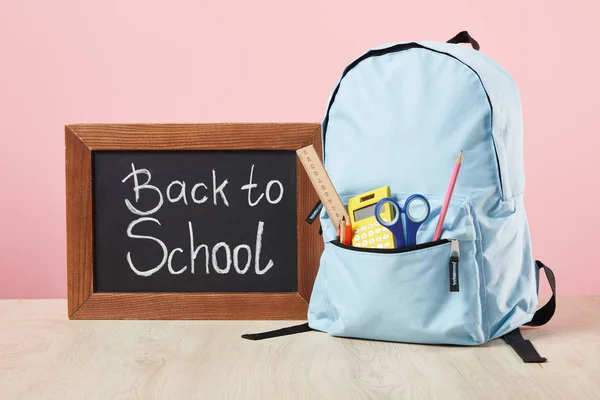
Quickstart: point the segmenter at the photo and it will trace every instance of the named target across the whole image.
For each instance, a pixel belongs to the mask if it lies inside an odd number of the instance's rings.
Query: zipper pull
[[[459,259],[460,253],[458,240],[452,238],[451,242],[450,253],[449,268],[449,272],[450,292],[459,292]]]
[[[319,215],[320,212],[323,206],[321,201],[319,200],[315,205],[308,215],[305,219],[306,222],[312,225]]]

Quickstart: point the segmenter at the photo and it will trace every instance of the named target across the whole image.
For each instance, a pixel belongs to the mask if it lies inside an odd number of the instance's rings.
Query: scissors
[[[430,205],[428,201],[423,195],[417,194],[413,194],[407,198],[404,204],[404,211],[400,206],[397,201],[389,197],[381,199],[376,205],[375,210],[375,216],[378,222],[390,230],[394,236],[396,243],[396,248],[402,248],[406,246],[411,246],[416,245],[416,235],[419,228],[428,217],[430,213]],[[380,216],[379,210],[386,202],[394,209],[392,213],[393,217],[392,221],[384,221]],[[405,243],[403,225],[401,215],[404,212],[406,216],[406,241]]]

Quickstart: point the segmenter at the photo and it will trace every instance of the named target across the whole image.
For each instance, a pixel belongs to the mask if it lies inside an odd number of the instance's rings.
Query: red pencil
[[[348,220],[346,220],[345,216],[342,216],[342,220],[340,221],[340,225],[338,228],[340,243],[348,245],[352,244],[351,243],[352,231],[350,223]]]
[[[347,245],[351,245],[352,241],[352,229],[350,221],[344,217],[343,216],[343,220],[345,221],[345,244]]]

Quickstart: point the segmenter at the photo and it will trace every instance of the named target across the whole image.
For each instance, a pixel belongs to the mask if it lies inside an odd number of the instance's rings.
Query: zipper
[[[329,114],[338,92],[342,81],[347,74],[361,62],[369,58],[376,57],[392,53],[397,53],[415,48],[420,48],[451,57],[467,67],[476,75],[486,96],[490,110],[491,125],[490,130],[493,126],[493,117],[494,111],[492,105],[491,100],[479,74],[470,66],[451,54],[429,48],[413,42],[411,43],[399,44],[387,48],[370,50],[355,60],[345,68],[339,81],[332,94],[323,123],[322,135],[323,149],[323,163],[325,163],[326,150],[326,136],[329,120]],[[494,137],[492,132],[492,141],[494,149],[500,186],[500,192],[503,198],[503,187],[498,152]]]
[[[451,242],[450,256],[449,265],[449,272],[450,292],[459,292],[459,261],[460,253],[458,240],[454,239]]]
[[[452,242],[450,239],[442,239],[437,241],[418,244],[413,246],[396,249],[367,248],[361,248],[348,245],[339,242],[339,240],[335,240],[328,242],[337,247],[358,252],[372,253],[389,254],[398,254],[418,250],[425,249],[442,245]]]
[[[437,241],[425,243],[399,249],[362,248],[358,248],[353,246],[343,244],[336,240],[328,242],[337,247],[358,252],[386,254],[399,254],[424,249],[435,247],[450,243],[449,264],[449,292],[459,292],[459,260],[460,256],[459,243],[458,239],[442,239]]]
[[[305,219],[305,222],[312,225],[318,216],[323,206],[321,201],[319,200],[311,210]]]

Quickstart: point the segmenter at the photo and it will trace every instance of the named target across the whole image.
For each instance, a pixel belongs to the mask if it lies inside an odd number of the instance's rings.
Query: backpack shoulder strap
[[[523,337],[519,328],[516,329],[502,336],[505,342],[510,345],[513,349],[522,359],[526,363],[542,363],[548,360],[545,357],[541,357],[531,342]],[[546,324],[554,315],[556,307],[556,286],[555,277],[552,270],[540,261],[536,261],[536,264],[539,269],[544,269],[547,278],[552,291],[552,296],[546,304],[536,311],[532,319],[526,326],[540,326]]]

